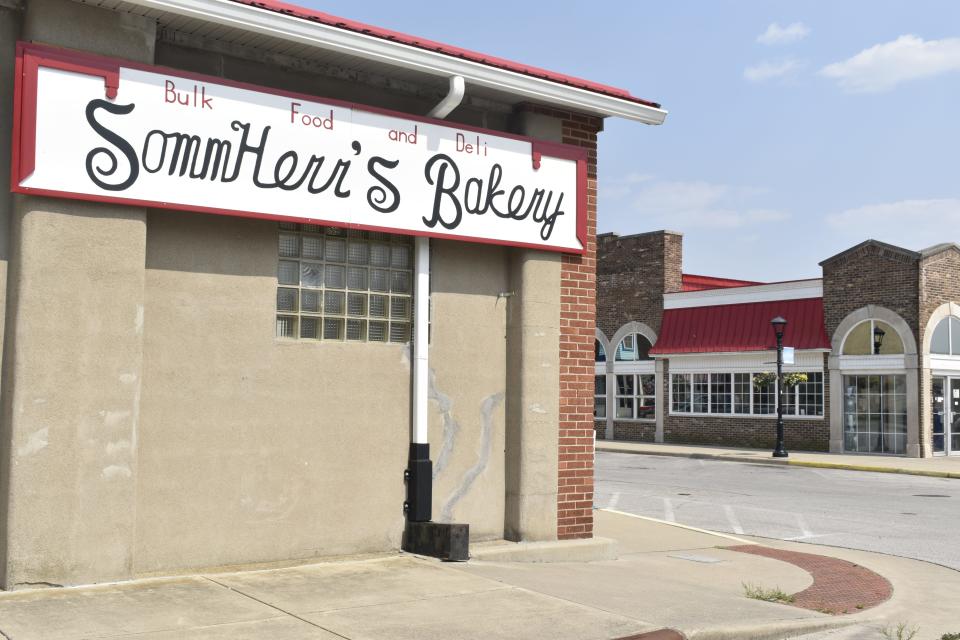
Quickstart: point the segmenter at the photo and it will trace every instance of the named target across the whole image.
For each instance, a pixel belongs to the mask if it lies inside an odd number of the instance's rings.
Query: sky
[[[598,231],[624,235],[667,228],[684,234],[684,272],[763,281],[775,281],[820,276],[819,262],[870,237],[914,250],[942,242],[960,242],[960,2],[949,0],[864,0],[787,2],[772,0],[529,2],[486,0],[480,4],[446,1],[300,0],[299,5],[627,89],[634,95],[661,103],[669,112],[665,125],[652,126],[610,117],[600,135]]]

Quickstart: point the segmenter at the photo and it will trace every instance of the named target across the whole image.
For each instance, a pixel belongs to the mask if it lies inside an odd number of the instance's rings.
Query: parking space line
[[[739,535],[743,535],[744,531],[733,509],[730,505],[724,505],[724,510],[728,521],[734,533]]]

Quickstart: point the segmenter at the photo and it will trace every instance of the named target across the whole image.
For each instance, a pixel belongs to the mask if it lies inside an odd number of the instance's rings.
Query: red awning
[[[825,329],[822,297],[805,299],[669,309],[664,311],[660,335],[650,354],[713,353],[760,351],[775,348],[775,336],[769,321],[779,315],[788,321],[784,334],[784,346],[801,349],[830,349],[830,342]]]

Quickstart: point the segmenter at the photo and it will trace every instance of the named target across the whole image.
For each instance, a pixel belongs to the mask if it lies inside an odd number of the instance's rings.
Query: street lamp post
[[[776,458],[785,458],[789,455],[785,448],[784,443],[783,402],[783,342],[784,328],[788,322],[783,318],[779,316],[770,321],[776,336],[777,348],[777,440],[775,449],[772,455]]]

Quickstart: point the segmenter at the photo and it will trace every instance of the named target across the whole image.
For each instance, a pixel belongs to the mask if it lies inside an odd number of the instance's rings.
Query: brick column
[[[557,534],[559,539],[588,538],[593,536],[594,427],[593,408],[594,345],[596,320],[596,226],[597,200],[597,133],[602,130],[602,119],[576,114],[558,114],[562,119],[563,131],[562,142],[588,148],[587,213],[587,251],[583,256],[564,254],[561,260],[560,373],[561,384],[560,393],[558,500]]]

